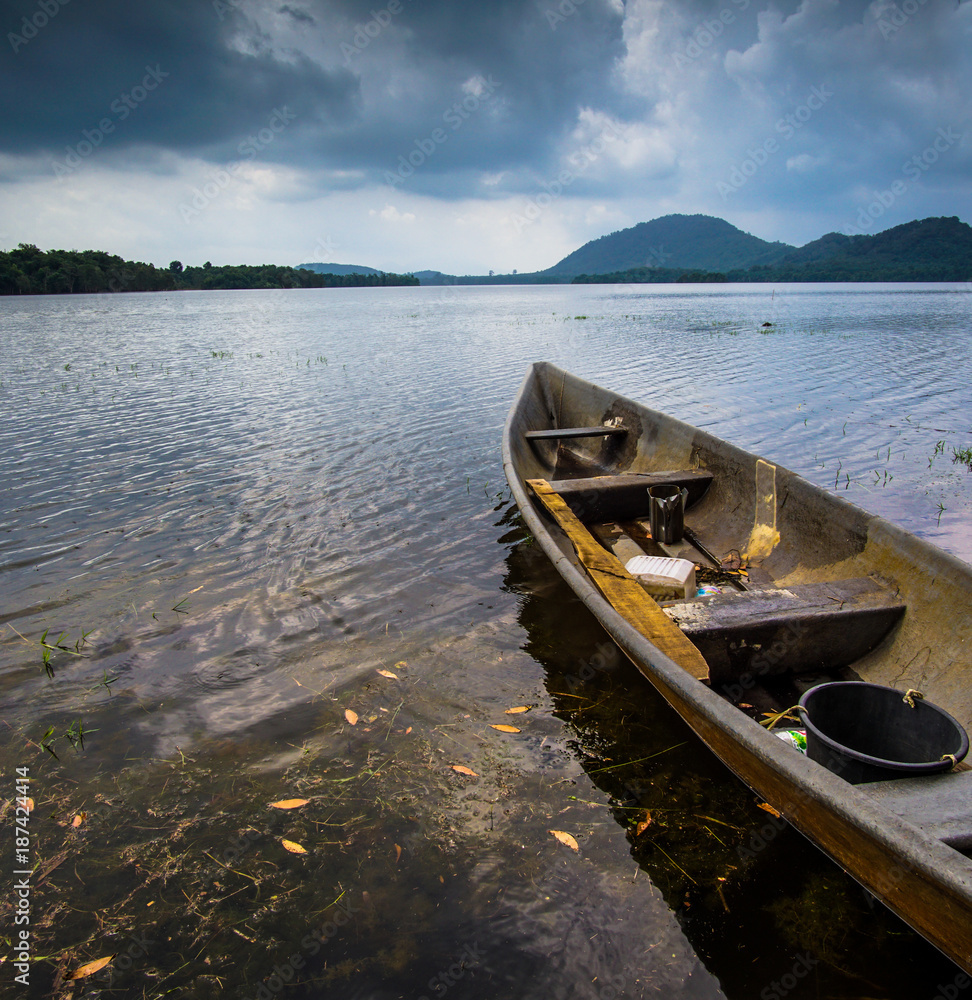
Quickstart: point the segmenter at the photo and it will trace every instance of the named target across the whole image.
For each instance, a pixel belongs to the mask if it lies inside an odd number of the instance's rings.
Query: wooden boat
[[[796,695],[820,680],[861,680],[917,692],[972,729],[972,567],[883,519],[873,516],[781,467],[699,430],[546,364],[537,362],[528,373],[505,423],[503,451],[506,476],[526,524],[562,576],[630,659],[709,747],[737,776],[885,904],[962,968],[972,973],[972,861],[964,851],[972,847],[972,771],[965,764],[941,774],[853,784],[791,747],[756,721],[758,712],[780,706],[768,688],[792,687]],[[726,592],[658,606],[623,567],[631,546],[659,554],[647,531],[648,485],[674,483],[687,490],[684,540],[663,553],[684,556],[730,584]]]

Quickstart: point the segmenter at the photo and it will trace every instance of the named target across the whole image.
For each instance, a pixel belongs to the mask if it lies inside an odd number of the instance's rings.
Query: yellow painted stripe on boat
[[[629,573],[615,556],[600,545],[566,503],[544,479],[533,479],[526,482],[570,540],[582,564],[595,584],[614,609],[657,648],[697,679],[709,680],[709,667],[697,648]]]

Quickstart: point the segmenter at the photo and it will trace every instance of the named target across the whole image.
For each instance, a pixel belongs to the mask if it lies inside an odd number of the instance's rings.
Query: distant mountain
[[[798,249],[790,248],[775,259],[747,264],[737,261],[733,266],[717,269],[680,267],[667,262],[666,266],[642,267],[582,274],[572,279],[579,283],[636,283],[722,281],[736,282],[931,281],[972,281],[972,228],[956,217],[940,217],[906,223],[876,234],[848,236],[832,232]]]
[[[873,235],[848,236],[830,233],[785,256],[768,270],[785,276],[782,280],[964,281],[972,278],[972,228],[955,216],[932,218],[906,223]]]
[[[717,271],[774,263],[797,248],[778,242],[770,243],[744,232],[722,219],[701,215],[668,215],[591,241],[569,255],[543,273],[549,275],[601,274],[607,272],[620,272],[635,268],[655,268]]]
[[[359,265],[349,265],[333,263],[306,263],[297,265],[297,269],[302,269],[321,274],[332,274],[342,276],[353,274],[370,275],[376,275],[382,272],[370,267]]]

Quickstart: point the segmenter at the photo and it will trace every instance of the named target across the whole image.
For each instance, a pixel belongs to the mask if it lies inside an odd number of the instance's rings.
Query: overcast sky
[[[760,237],[801,245],[829,231],[873,232],[916,218],[952,214],[972,223],[972,0],[685,0],[478,0],[4,0],[0,5],[3,134],[0,138],[0,249],[27,241],[48,248],[102,249],[158,264],[336,261],[400,271],[432,268],[457,274],[546,268],[592,238],[673,212],[717,215]]]

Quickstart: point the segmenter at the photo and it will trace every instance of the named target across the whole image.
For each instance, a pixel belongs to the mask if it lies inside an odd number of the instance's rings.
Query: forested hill
[[[699,268],[643,267],[608,272],[582,274],[574,278],[575,283],[636,283],[722,281],[736,282],[931,281],[972,281],[972,227],[955,217],[939,217],[906,223],[877,234],[848,236],[832,232],[798,249],[792,249],[773,262],[715,270]]]
[[[542,273],[546,275],[575,275],[622,271],[635,268],[697,269],[710,271],[772,263],[797,248],[783,243],[771,243],[744,232],[723,219],[702,215],[676,215],[666,216],[590,241]]]
[[[381,273],[341,275],[325,274],[278,265],[213,265],[207,261],[202,267],[185,266],[175,260],[166,268],[124,259],[101,251],[43,251],[33,245],[21,244],[16,250],[0,253],[0,294],[62,294],[100,292],[339,287],[360,286],[413,285],[420,284],[414,276]]]

